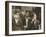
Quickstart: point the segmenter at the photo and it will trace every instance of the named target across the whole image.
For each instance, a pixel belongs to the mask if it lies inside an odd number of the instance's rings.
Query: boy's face
[[[26,14],[26,12],[24,11],[22,11],[22,15],[25,16]]]
[[[15,16],[14,14],[15,21],[17,24],[19,20],[20,22],[20,15],[16,14]]]
[[[29,16],[30,15],[29,12],[26,12],[26,16]]]

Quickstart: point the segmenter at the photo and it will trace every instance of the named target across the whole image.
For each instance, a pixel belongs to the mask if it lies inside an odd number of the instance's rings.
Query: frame
[[[35,3],[35,2],[18,2],[18,1],[5,1],[5,34],[6,36],[16,36],[16,35],[32,35],[32,34],[45,34],[45,3]],[[19,17],[19,20],[24,19],[24,21],[22,22],[22,21],[19,23],[18,24],[15,24],[16,22],[13,22],[13,20],[16,21],[18,18]],[[24,15],[25,14],[25,16],[24,17],[22,15]],[[26,17],[26,20],[24,18]],[[29,19],[32,21],[29,21]],[[28,23],[26,21],[28,21]],[[35,22],[37,22],[36,24]],[[14,18],[16,18],[14,19]],[[30,22],[32,22],[30,23]],[[19,25],[19,24],[21,24]],[[15,27],[15,26],[17,26]],[[20,16],[21,16],[21,17]],[[29,18],[28,17],[29,17]],[[27,20],[28,19],[28,20]],[[24,23],[23,23],[24,22]],[[23,24],[23,25],[22,25]],[[25,24],[25,25],[24,25]]]

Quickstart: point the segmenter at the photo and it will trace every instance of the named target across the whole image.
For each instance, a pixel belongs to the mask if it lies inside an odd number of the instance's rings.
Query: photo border
[[[8,36],[14,36],[18,35],[16,36],[21,35],[27,35],[38,34],[45,34],[45,3],[41,3],[31,2],[25,2],[13,1],[5,1],[5,35]],[[40,4],[44,5],[44,32],[42,33],[33,33],[21,34],[13,34],[9,35],[9,3],[21,3],[32,4]]]

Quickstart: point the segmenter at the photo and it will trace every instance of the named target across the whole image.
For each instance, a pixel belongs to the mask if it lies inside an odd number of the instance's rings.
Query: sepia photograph
[[[12,29],[13,31],[22,30],[37,30],[41,29],[41,7],[34,7],[22,6],[12,6]]]
[[[5,15],[6,15],[5,19],[6,17],[6,23],[5,27],[7,27],[5,29],[6,33],[4,34],[9,35],[20,35],[33,34],[40,34],[45,33],[45,27],[44,29],[45,25],[44,22],[45,24],[44,20],[45,22],[44,17],[45,19],[44,10],[45,10],[44,7],[45,9],[44,3],[38,3],[26,2],[19,2],[11,1],[13,2],[9,1],[6,1],[5,6],[6,4],[5,8],[6,7]]]

